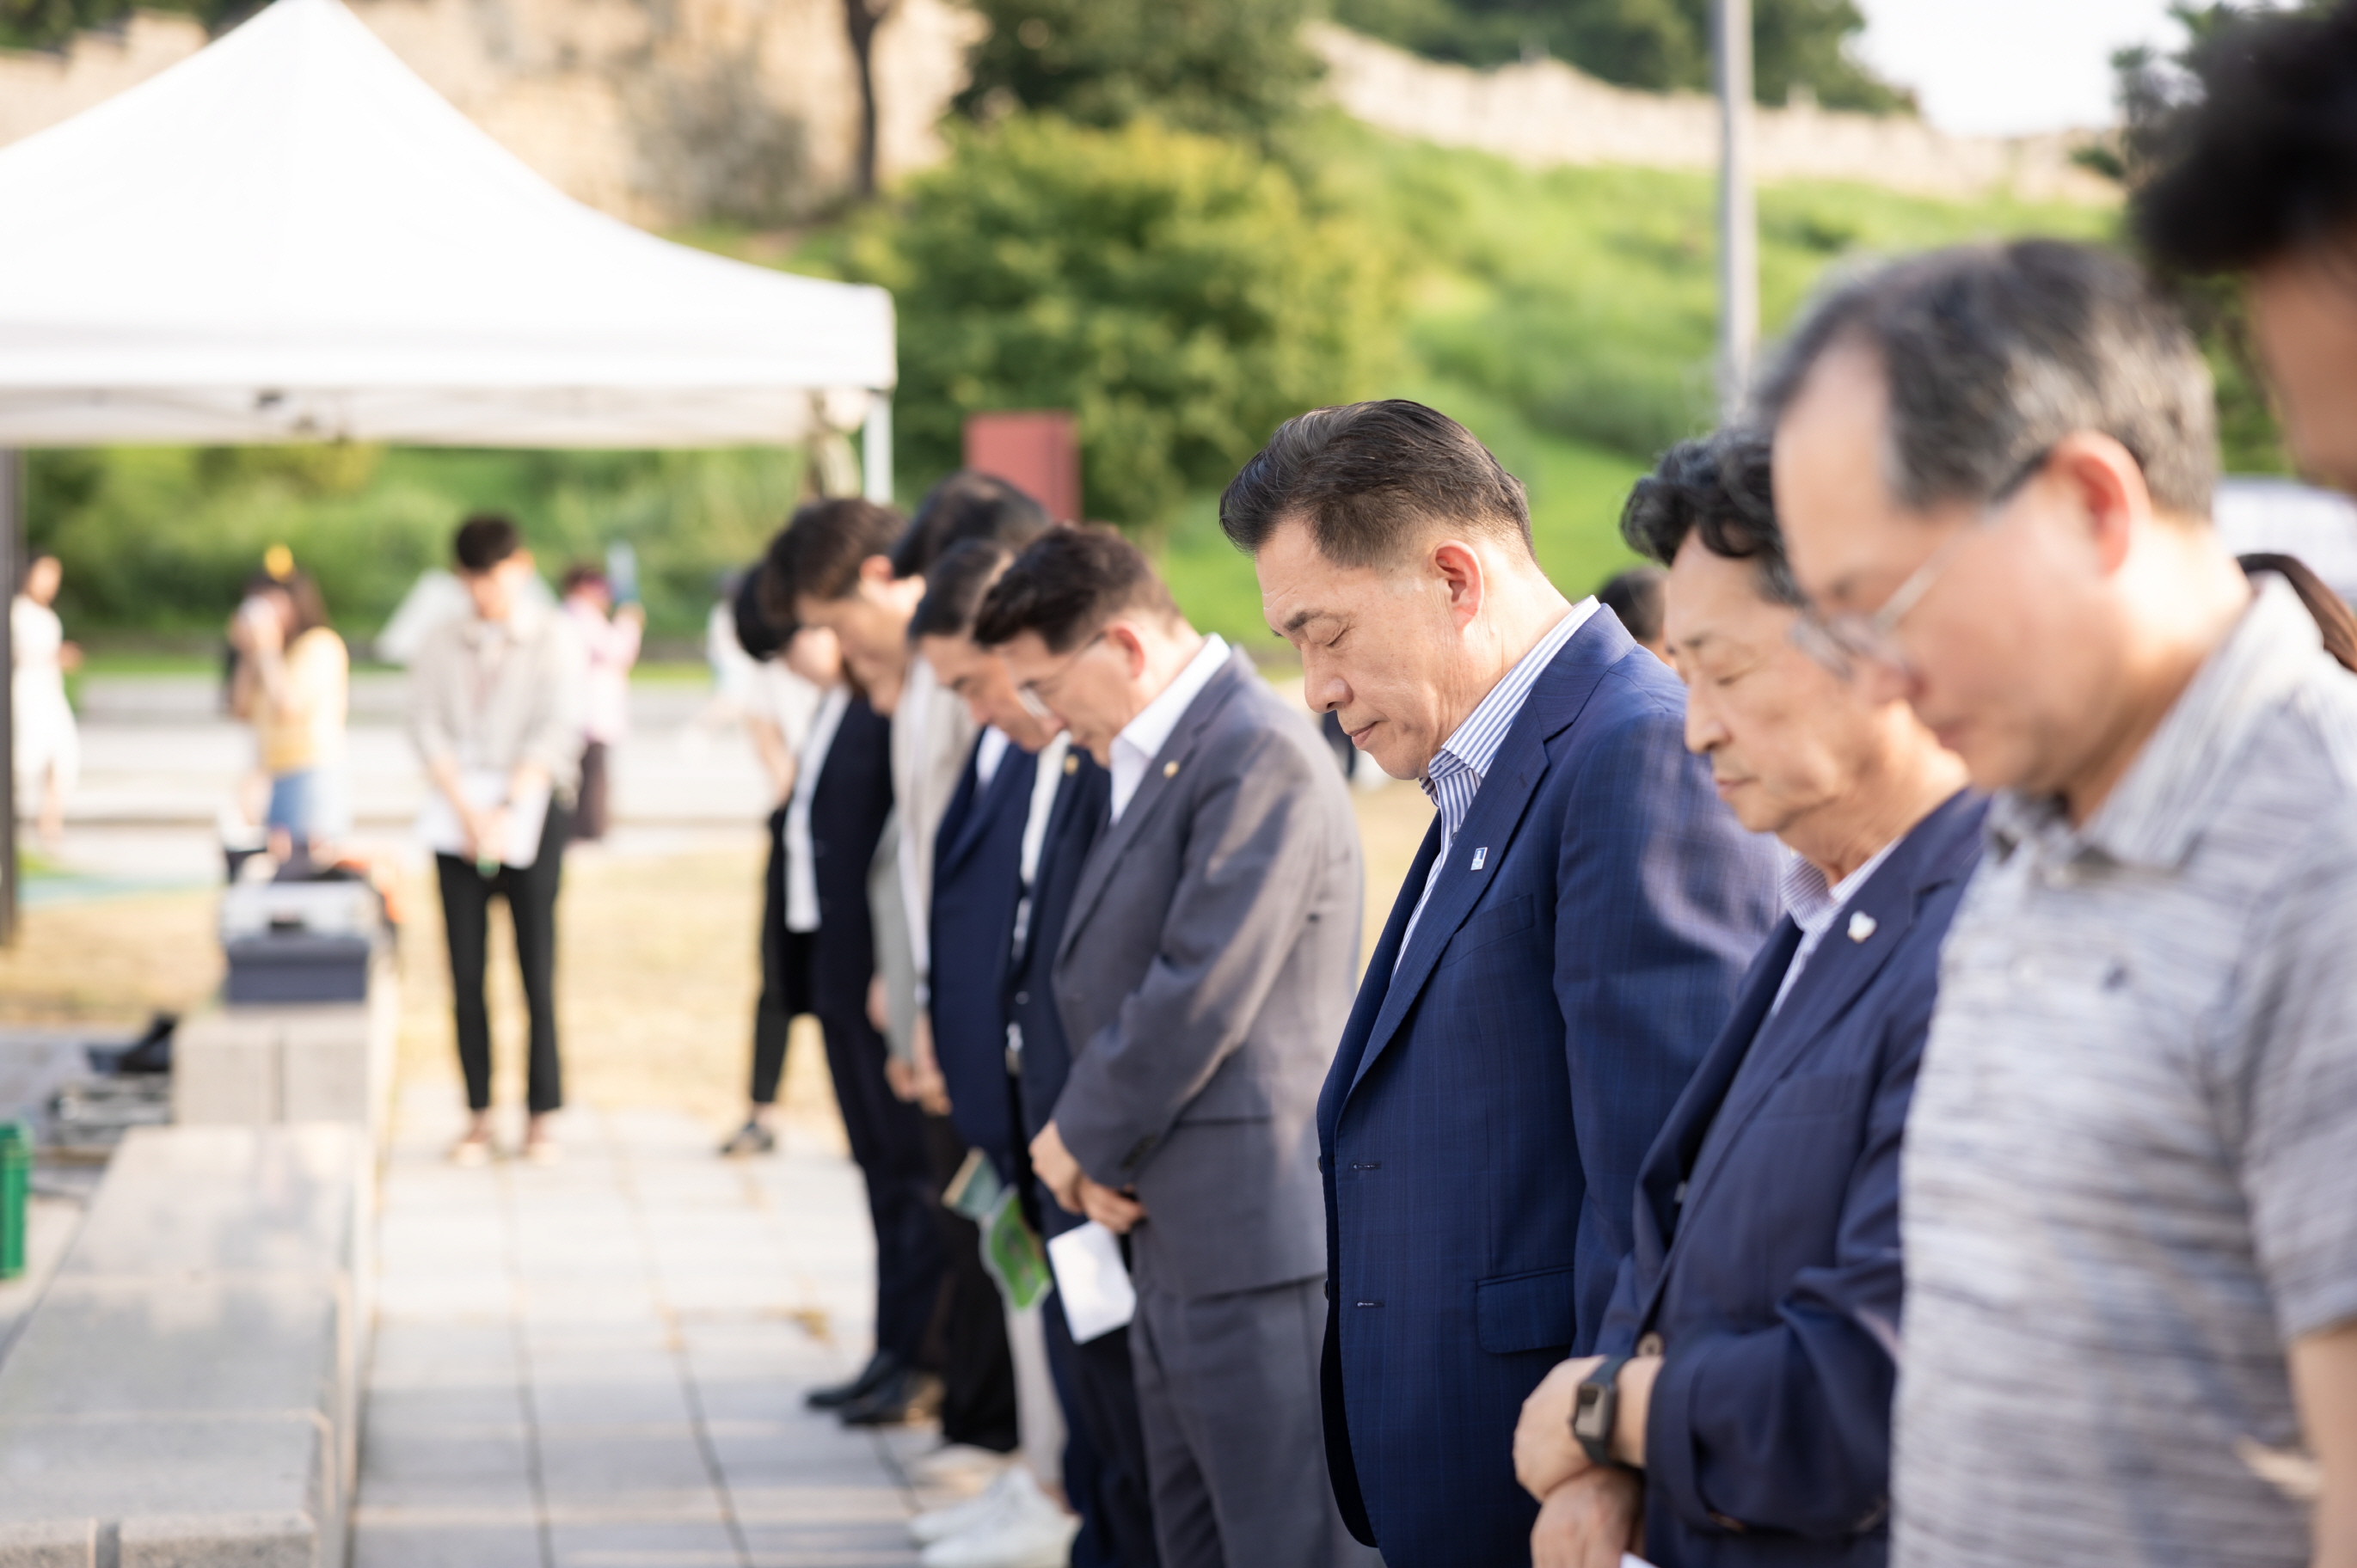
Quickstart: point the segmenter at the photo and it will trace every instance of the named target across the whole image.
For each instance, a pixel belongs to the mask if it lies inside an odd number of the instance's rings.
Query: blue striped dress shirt
[[[1442,843],[1403,936],[1394,967],[1408,950],[1423,910],[1485,777],[1536,682],[1567,641],[1597,609],[1598,602],[1592,596],[1578,602],[1497,682],[1437,753],[1418,782],[1442,819]]]

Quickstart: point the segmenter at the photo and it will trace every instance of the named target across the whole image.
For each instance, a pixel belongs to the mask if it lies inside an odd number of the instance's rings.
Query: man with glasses
[[[1980,851],[1983,803],[1964,788],[1964,770],[1892,693],[1866,690],[1850,660],[1797,648],[1801,607],[1773,510],[1767,438],[1736,430],[1674,448],[1631,494],[1621,522],[1629,544],[1668,568],[1663,634],[1687,692],[1686,746],[1709,760],[1717,789],[1746,828],[1775,834],[1793,854],[1783,874],[1785,916],[1751,967],[1733,1013],[1647,1155],[1639,1179],[1634,1235],[1595,1355],[1557,1366],[1524,1406],[1514,1448],[1520,1479],[1543,1506],[1532,1545],[1537,1568],[1616,1561],[1641,1519],[1644,1557],[1663,1568],[1879,1564],[1888,1553],[1889,1423],[1902,1293],[1898,1204],[1901,1137],[1935,993],[1941,941]]]
[[[1274,694],[1241,653],[1189,627],[1138,550],[1111,532],[1065,528],[1040,537],[1007,567],[976,614],[974,641],[997,650],[1024,699],[1049,712],[1110,774],[1109,818],[1079,873],[1052,963],[1053,990],[1072,1057],[1054,1112],[1029,1146],[1038,1179],[1063,1208],[1128,1237],[1137,1299],[1128,1339],[1146,1455],[1155,1530],[1163,1568],[1301,1568],[1364,1559],[1349,1543],[1320,1472],[1316,1359],[1325,1314],[1321,1208],[1311,1122],[1318,1086],[1349,1008],[1363,908],[1359,840],[1345,787],[1314,726]]]
[[[1908,1296],[1895,1436],[1894,1558],[1906,1568],[2045,1563],[2300,1564],[2357,1561],[2357,685],[2322,651],[2315,624],[2285,584],[2252,587],[2207,521],[2216,459],[2211,380],[2190,337],[2129,264],[2087,249],[2035,242],[1930,254],[1853,282],[1812,309],[1762,383],[1760,412],[1773,430],[1776,506],[1819,632],[1867,689],[1902,696],[1994,798],[1985,859],[1953,924],[1907,1136],[1901,1191]]]

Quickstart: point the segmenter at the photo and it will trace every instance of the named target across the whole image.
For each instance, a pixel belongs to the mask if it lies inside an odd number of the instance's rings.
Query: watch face
[[[1596,1418],[1604,1401],[1606,1390],[1592,1384],[1583,1384],[1577,1389],[1573,1423],[1575,1431],[1584,1434],[1589,1433],[1596,1422]]]

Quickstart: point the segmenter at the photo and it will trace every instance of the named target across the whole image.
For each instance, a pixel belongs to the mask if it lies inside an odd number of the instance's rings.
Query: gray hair
[[[1768,364],[1755,392],[1755,416],[1763,428],[1775,428],[1821,360],[1836,348],[1862,348],[1878,360],[1889,390],[1887,480],[1900,504],[1918,513],[1950,501],[1986,501],[2056,442],[2078,431],[2100,432],[2118,441],[2137,460],[2157,507],[2172,513],[2207,520],[2218,469],[2213,387],[2208,370],[2182,320],[2132,263],[2091,248],[2036,240],[1945,250],[1895,263],[1840,285],[1813,306]]]

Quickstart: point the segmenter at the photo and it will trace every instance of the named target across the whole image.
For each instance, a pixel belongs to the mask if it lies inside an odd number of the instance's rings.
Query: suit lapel
[[[936,878],[953,869],[985,832],[988,822],[987,793],[979,779],[978,763],[980,741],[978,737],[965,762],[937,832],[935,851]],[[1002,772],[1008,759],[1002,757]]]
[[[1901,945],[1925,894],[1953,877],[1977,833],[1978,805],[1962,791],[1910,830],[1907,840],[1835,918],[1779,1012],[1766,1020],[1735,1072],[1733,1084],[1693,1159],[1686,1206],[1689,1210],[1703,1198],[1723,1167],[1726,1155],[1773,1091],[1869,985]],[[1871,923],[1861,932],[1857,916]]]
[[[1320,1100],[1321,1132],[1329,1138],[1339,1122],[1340,1097],[1334,1090],[1338,1083],[1355,1087],[1360,1063],[1389,993],[1388,977],[1393,973],[1406,923],[1415,906],[1412,898],[1398,897],[1368,964]],[[1443,827],[1437,811],[1402,886],[1421,889],[1439,848]]]
[[[1173,777],[1186,766],[1204,728],[1240,689],[1243,679],[1256,679],[1240,652],[1216,672],[1186,710],[1119,817],[1100,833],[1082,869],[1057,956],[1059,963],[1112,883],[1112,872],[1124,853],[1178,791]]]
[[[1665,1241],[1677,1232],[1678,1189],[1693,1170],[1707,1133],[1723,1109],[1727,1095],[1755,1045],[1781,981],[1803,936],[1798,926],[1788,917],[1781,919],[1749,973],[1727,1022],[1671,1115],[1669,1125],[1677,1131],[1676,1144],[1663,1148],[1658,1160],[1649,1155],[1641,1195],[1643,1212],[1653,1222],[1656,1236]]]
[[[1448,863],[1443,866],[1396,968],[1386,979],[1371,966],[1370,979],[1384,979],[1383,999],[1351,1081],[1353,1090],[1387,1047],[1446,949],[1501,869],[1548,768],[1547,743],[1574,722],[1606,669],[1636,648],[1614,618],[1593,615],[1563,646],[1527,695],[1448,850]],[[1426,854],[1402,888],[1399,906],[1412,911],[1423,889],[1422,875],[1432,862]],[[1485,849],[1481,870],[1471,869],[1471,858]],[[1442,825],[1436,820],[1431,839],[1437,843]]]

